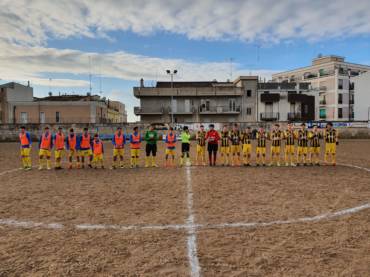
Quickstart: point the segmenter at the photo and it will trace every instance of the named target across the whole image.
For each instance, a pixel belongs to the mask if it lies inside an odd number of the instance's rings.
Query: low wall
[[[149,126],[149,124],[134,123],[118,124],[111,123],[109,124],[69,124],[47,125],[54,132],[60,127],[62,127],[66,133],[70,128],[74,128],[76,133],[81,133],[84,127],[88,127],[91,133],[98,132],[101,137],[108,139],[113,134],[119,125],[124,131],[124,133],[131,133],[134,126],[138,126],[141,131],[146,130]],[[367,123],[335,123],[334,127],[338,129],[340,138],[349,139],[370,139],[370,129]],[[21,124],[0,124],[0,142],[18,141],[18,137]],[[35,124],[26,124],[27,131],[31,134],[33,140],[37,140],[41,134],[42,130],[46,125]],[[256,129],[260,126],[269,129],[273,123],[238,123],[243,130],[247,126],[253,127],[251,129]],[[180,129],[185,125],[189,126],[192,133],[199,128],[200,123],[194,123],[192,124],[177,124],[176,129]],[[168,126],[157,126],[160,134],[165,133]],[[224,125],[230,125],[233,123],[219,123],[214,125],[216,125],[216,129],[220,129]],[[285,130],[287,122],[284,123],[280,123],[281,128]],[[208,128],[209,123],[204,123],[205,127]],[[295,127],[298,127],[300,124],[296,122]]]

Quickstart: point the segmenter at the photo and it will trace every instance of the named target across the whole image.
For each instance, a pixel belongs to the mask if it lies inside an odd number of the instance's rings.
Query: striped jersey
[[[238,131],[231,131],[230,134],[230,138],[233,146],[234,145],[239,145],[240,143],[240,132]]]
[[[273,130],[270,135],[270,139],[272,140],[272,145],[273,147],[277,147],[281,146],[281,144],[282,132],[279,130]]]
[[[336,143],[337,139],[337,131],[334,129],[330,129],[332,130],[326,130],[325,135],[325,142],[328,143]]]
[[[311,132],[310,135],[310,146],[313,147],[320,147],[320,142],[321,134],[318,132]]]
[[[307,147],[308,145],[308,136],[309,134],[307,130],[298,130],[298,146],[301,147]]]
[[[230,144],[230,135],[229,131],[222,131],[221,134],[221,147],[228,147]]]
[[[286,130],[284,136],[285,140],[285,144],[288,145],[295,145],[295,134],[293,130]]]
[[[257,132],[256,137],[257,143],[257,147],[264,147],[262,148],[266,147],[267,134],[264,132]]]
[[[205,146],[206,142],[205,138],[206,134],[206,132],[204,131],[198,131],[197,134],[197,144],[201,146]]]
[[[250,133],[244,132],[241,137],[242,144],[251,144],[252,137],[252,133]]]

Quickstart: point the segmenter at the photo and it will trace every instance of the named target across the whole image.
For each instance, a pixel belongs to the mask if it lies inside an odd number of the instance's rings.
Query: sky
[[[175,81],[212,80],[226,81],[241,75],[258,75],[268,80],[273,73],[309,65],[318,54],[344,56],[347,61],[370,65],[370,0],[357,0],[350,3],[346,0],[327,1],[319,0],[228,0],[193,0],[181,1],[159,0],[146,1],[142,0],[129,1],[119,0],[91,1],[87,0],[0,0],[0,84],[10,81],[24,83],[31,82],[35,96],[46,96],[50,90],[53,94],[64,93],[86,94],[89,90],[89,76],[92,75],[92,93],[125,103],[130,122],[138,119],[133,113],[133,107],[139,105],[139,101],[133,95],[133,86],[138,86],[140,78],[144,78],[146,86],[151,86],[160,80],[169,80],[165,69],[178,69]]]

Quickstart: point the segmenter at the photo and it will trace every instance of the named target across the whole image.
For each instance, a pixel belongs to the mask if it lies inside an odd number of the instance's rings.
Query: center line
[[[195,220],[193,210],[193,196],[191,176],[191,171],[190,167],[186,167],[186,172],[187,194],[187,204],[188,214],[187,225],[190,227],[187,229],[188,233],[187,239],[188,255],[191,271],[191,277],[200,277],[200,269],[199,262],[197,254],[196,231]]]

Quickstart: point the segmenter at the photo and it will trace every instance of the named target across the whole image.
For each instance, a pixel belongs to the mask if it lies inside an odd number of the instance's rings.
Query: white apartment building
[[[319,120],[338,121],[350,121],[355,119],[354,108],[358,103],[355,102],[353,79],[360,74],[365,72],[370,71],[370,66],[346,62],[344,57],[334,56],[320,56],[314,59],[311,66],[295,69],[280,73],[274,74],[272,78],[273,82],[310,82],[312,87],[319,95],[319,104],[316,108],[315,114],[319,114]]]

